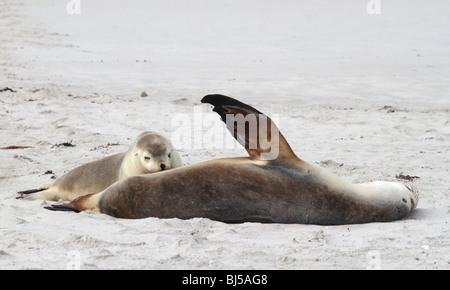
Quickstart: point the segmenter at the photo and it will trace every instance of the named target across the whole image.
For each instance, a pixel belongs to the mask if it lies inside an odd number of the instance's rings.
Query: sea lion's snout
[[[161,170],[165,170],[166,166],[164,163],[161,163],[160,166]]]
[[[416,208],[418,203],[419,197],[419,192],[417,188],[411,184],[407,185],[404,185],[409,191],[412,195],[411,194],[410,201],[412,206],[411,207],[411,211],[415,208]]]

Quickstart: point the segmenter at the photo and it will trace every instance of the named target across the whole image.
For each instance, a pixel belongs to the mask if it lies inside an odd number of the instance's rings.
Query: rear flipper
[[[79,197],[68,203],[49,206],[45,207],[45,209],[56,211],[72,211],[76,212],[85,211],[100,211],[98,205],[99,200],[101,196],[101,193],[93,193],[95,194],[90,194],[82,196]]]
[[[59,205],[54,205],[43,207],[46,209],[53,211],[72,211],[77,213],[81,212],[75,208],[72,207],[67,204],[61,204]]]
[[[33,198],[32,196],[28,197],[24,197],[24,195],[28,195],[33,194],[44,191],[50,188],[51,186],[51,184],[43,184],[36,189],[25,190],[16,192],[20,195],[15,199],[20,199],[24,198],[33,200],[34,199],[48,199],[46,198],[40,198],[37,196],[36,196]],[[47,195],[41,196],[44,197],[50,197],[48,194]]]
[[[23,194],[24,195],[30,194],[38,192],[45,190],[46,189],[33,189],[29,190],[26,190],[17,192],[20,196],[17,198],[23,198]]]
[[[59,200],[59,196],[57,192],[56,193],[54,189],[34,189],[30,190],[22,191],[18,192],[19,196],[17,199],[37,200],[48,200],[55,201]]]

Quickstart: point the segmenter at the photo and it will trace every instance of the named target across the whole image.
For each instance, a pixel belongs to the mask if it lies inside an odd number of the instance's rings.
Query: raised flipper
[[[274,160],[278,159],[295,160],[299,160],[273,121],[267,116],[261,112],[250,106],[234,99],[223,95],[216,94],[214,95],[208,95],[203,98],[201,102],[212,104],[214,107],[213,111],[218,113],[228,129],[236,140],[246,149],[249,155],[252,160]]]

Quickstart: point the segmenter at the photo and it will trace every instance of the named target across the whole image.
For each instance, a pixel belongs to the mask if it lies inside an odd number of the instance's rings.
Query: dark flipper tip
[[[46,189],[30,189],[32,190],[27,190],[16,192],[21,195],[27,194],[30,194],[38,192],[45,190]]]
[[[78,213],[81,212],[77,210],[71,207],[70,207],[63,205],[50,205],[52,206],[48,206],[44,207],[45,209],[53,211],[70,211]]]
[[[225,107],[231,106],[243,109],[248,111],[248,113],[258,114],[262,114],[261,112],[250,106],[233,98],[224,95],[218,94],[205,95],[200,102],[204,103],[208,103],[214,106],[213,110],[221,116],[223,121],[225,121],[225,117],[224,115],[228,113],[229,109]]]

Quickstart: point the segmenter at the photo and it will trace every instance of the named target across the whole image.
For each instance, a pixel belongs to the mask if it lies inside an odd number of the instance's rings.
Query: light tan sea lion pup
[[[41,185],[38,189],[19,192],[23,198],[31,200],[41,199],[56,201],[60,199],[67,200],[72,200],[80,196],[99,192],[105,189],[113,183],[131,176],[152,173],[182,166],[181,158],[178,152],[174,148],[170,140],[159,134],[154,132],[145,132],[140,135],[129,148],[127,152],[117,154],[92,162],[82,165],[65,174],[52,183]]]
[[[214,105],[214,111],[219,114],[233,135],[246,149],[251,157],[221,159],[209,161],[149,175],[134,176],[116,183],[99,193],[81,197],[67,204],[46,207],[53,210],[97,211],[121,218],[144,218],[149,217],[186,219],[201,217],[224,222],[260,222],[316,224],[329,225],[395,221],[405,217],[417,206],[418,198],[417,192],[397,182],[374,182],[362,184],[352,184],[318,167],[308,163],[297,157],[276,126],[268,117],[250,106],[223,95],[207,95],[201,102]],[[243,125],[235,120],[245,120]]]

